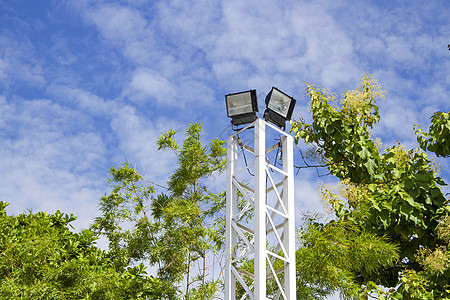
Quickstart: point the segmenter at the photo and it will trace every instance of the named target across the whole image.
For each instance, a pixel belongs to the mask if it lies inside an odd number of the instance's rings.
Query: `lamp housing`
[[[231,123],[235,126],[251,123],[257,119],[256,114],[258,111],[256,90],[250,90],[242,92],[229,94],[225,96],[227,112],[228,117],[231,117]]]
[[[264,113],[264,119],[282,128],[286,127],[285,126],[285,121],[290,121],[295,106],[296,100],[292,97],[286,94],[275,87],[274,86],[266,97],[265,101],[266,105],[266,109]]]

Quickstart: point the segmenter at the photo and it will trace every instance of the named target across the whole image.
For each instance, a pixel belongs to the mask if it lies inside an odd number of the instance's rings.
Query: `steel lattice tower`
[[[227,187],[226,210],[226,239],[225,300],[244,299],[279,299],[292,300],[296,299],[295,262],[294,180],[293,175],[293,138],[278,128],[259,118],[255,121],[227,138]],[[280,137],[279,142],[266,149],[266,128],[272,130]],[[274,164],[268,160],[268,154],[275,150],[282,153],[282,168],[276,166],[277,157]],[[254,143],[252,147],[242,142],[237,136],[253,130],[254,136]],[[239,159],[240,151],[244,152],[245,167]],[[251,169],[254,173],[252,179],[246,180]],[[238,170],[239,165],[243,167]]]

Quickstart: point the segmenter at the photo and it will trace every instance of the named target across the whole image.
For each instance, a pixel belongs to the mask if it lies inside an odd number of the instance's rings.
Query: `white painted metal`
[[[286,209],[290,218],[289,222],[285,222],[284,234],[286,237],[284,240],[284,245],[291,257],[289,257],[289,263],[285,263],[285,267],[284,271],[287,299],[296,299],[295,260],[295,220],[294,197],[294,176],[293,145],[293,138],[291,135],[287,135],[282,138],[282,148],[284,152],[283,159],[283,169],[289,174],[284,178],[283,193],[284,201],[287,205]]]
[[[264,120],[258,118],[255,122],[255,202],[255,244],[254,267],[255,276],[254,283],[255,288],[254,289],[255,299],[266,299],[266,236],[266,220],[265,216],[266,206],[266,184],[265,137],[265,127]]]
[[[237,152],[237,136],[230,136],[227,141],[227,179],[226,202],[226,245],[225,254],[226,258],[225,273],[225,278],[226,286],[224,295],[226,300],[232,300],[236,299],[236,277],[233,271],[231,262],[233,257],[233,250],[236,244],[237,239],[236,232],[232,224],[232,217],[236,214],[237,196],[237,189],[235,184],[233,184],[233,177],[236,172]]]
[[[293,137],[261,119],[257,120],[240,131],[230,136],[227,141],[227,172],[226,237],[225,300],[246,299],[277,299],[292,300],[296,299],[295,272],[295,241],[293,155]],[[271,129],[280,136],[281,142],[266,149],[266,128]],[[267,155],[274,150],[282,151],[282,168],[276,166],[276,162],[270,163]],[[247,145],[238,138],[238,134],[253,133],[253,145]],[[245,167],[239,157],[240,151],[246,151],[248,160]],[[244,262],[253,261],[254,268],[253,273],[244,269]],[[255,177],[249,180],[249,173]],[[238,198],[238,192],[243,196]],[[249,212],[253,217],[249,218]]]

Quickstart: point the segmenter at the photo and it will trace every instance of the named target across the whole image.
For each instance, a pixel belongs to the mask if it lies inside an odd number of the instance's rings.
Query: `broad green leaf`
[[[374,175],[375,171],[375,170],[377,167],[376,161],[374,159],[370,158],[369,158],[366,163],[363,164],[367,167],[367,168],[369,175]]]

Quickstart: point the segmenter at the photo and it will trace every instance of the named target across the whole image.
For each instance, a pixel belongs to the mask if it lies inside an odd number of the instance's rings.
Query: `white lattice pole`
[[[227,178],[226,231],[225,300],[234,300],[237,296],[237,284],[244,295],[239,299],[249,299],[254,300],[267,299],[267,279],[273,280],[272,285],[276,289],[270,292],[274,299],[296,300],[295,261],[295,238],[293,156],[293,137],[261,119],[255,121],[227,139]],[[254,127],[254,149],[238,140],[237,135]],[[280,142],[266,150],[266,128],[272,128],[281,138]],[[282,170],[276,166],[276,157],[274,164],[270,164],[267,154],[276,149],[282,150],[283,166]],[[246,151],[254,160],[238,171],[238,150]],[[253,273],[248,272],[245,267],[245,263],[252,260],[254,264]],[[247,180],[252,166],[254,170],[254,180]],[[238,207],[238,191],[243,195],[242,204]],[[239,180],[242,175],[247,175],[247,179]],[[276,269],[280,264],[277,261],[282,263],[282,268]],[[248,220],[249,214],[254,217]],[[281,181],[276,180],[281,177]]]
[[[254,291],[255,299],[266,299],[266,217],[266,185],[265,136],[265,122],[261,119],[258,118],[255,122],[255,176],[254,180],[255,184],[255,244],[254,267]]]

